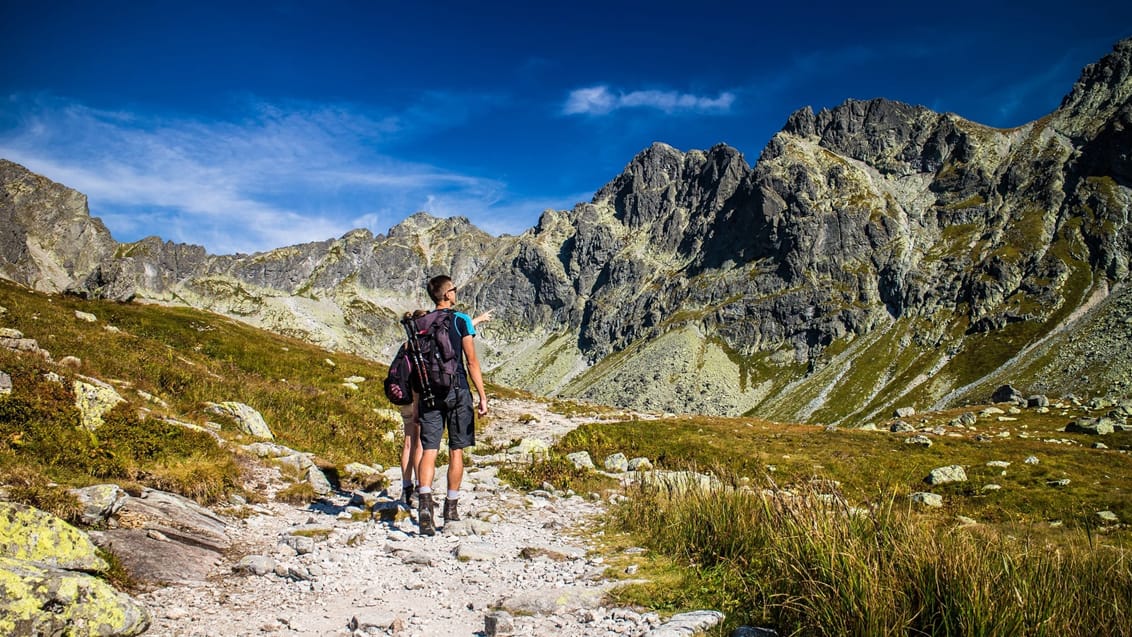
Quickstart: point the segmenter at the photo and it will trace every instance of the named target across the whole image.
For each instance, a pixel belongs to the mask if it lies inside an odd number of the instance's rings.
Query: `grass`
[[[985,635],[1132,634],[1132,610],[1127,601],[1132,585],[1132,562],[1127,549],[1089,543],[1084,535],[1056,544],[1020,525],[1008,533],[987,526],[959,527],[949,521],[916,514],[892,491],[878,493],[870,507],[857,509],[821,500],[814,489],[772,490],[773,482],[765,482],[766,490],[738,489],[676,493],[644,488],[615,508],[612,529],[630,534],[654,555],[640,574],[659,575],[665,585],[621,588],[619,600],[672,610],[701,607],[717,608],[727,614],[727,628],[743,625],[773,626],[782,634],[823,635]]]
[[[649,457],[660,470],[701,470],[707,466],[730,487],[713,491],[638,487],[614,509],[604,542],[612,573],[621,573],[630,561],[640,569],[632,576],[648,582],[618,589],[617,601],[669,612],[711,607],[728,614],[723,633],[741,624],[771,626],[786,635],[989,635],[1132,634],[1132,541],[1127,524],[1132,518],[1132,457],[1132,432],[1103,437],[1110,450],[1088,448],[1096,438],[1060,431],[1065,423],[1089,410],[1048,411],[1024,410],[1005,421],[981,415],[974,426],[989,439],[980,441],[967,429],[958,437],[933,435],[930,449],[907,445],[899,434],[774,423],[755,419],[695,417],[582,426],[561,439],[551,454],[586,450],[596,459],[616,451]],[[931,469],[953,463],[966,467],[968,482],[933,487],[924,481]],[[909,421],[922,428],[945,426],[969,408],[915,415]],[[945,497],[942,510],[913,509],[908,495],[927,490]],[[1101,527],[1096,512],[1111,510],[1126,524]],[[645,547],[645,556],[615,554],[627,546]],[[1007,468],[987,466],[992,459],[1010,462]],[[961,526],[959,516],[975,519],[976,525]],[[1052,487],[1050,481],[1070,478],[1067,486]],[[990,482],[1003,487],[995,492],[981,489]],[[1038,465],[1024,462],[1030,455],[1039,458]]]
[[[376,382],[384,373],[384,367],[358,357],[329,352],[305,342],[265,332],[210,313],[185,308],[93,301],[38,293],[0,281],[0,305],[7,309],[2,323],[34,339],[56,359],[69,355],[81,358],[79,369],[65,368],[37,356],[0,349],[0,368],[13,378],[13,393],[0,399],[0,481],[25,502],[40,503],[65,513],[67,506],[49,504],[49,485],[78,486],[106,481],[126,482],[178,492],[206,503],[220,501],[228,492],[239,491],[240,463],[208,433],[166,422],[167,418],[204,427],[215,417],[206,411],[205,402],[240,401],[260,411],[280,444],[314,453],[337,467],[352,461],[389,466],[398,463],[400,436],[386,440],[386,431],[400,431],[401,423]],[[126,401],[106,416],[106,424],[93,433],[81,428],[70,384],[81,374],[109,381]],[[358,392],[342,386],[343,378],[356,375],[369,379]],[[239,443],[252,439],[227,426],[219,433],[223,439]],[[96,315],[99,321],[90,323],[75,318],[76,309]],[[139,391],[165,402],[149,402]],[[47,379],[54,373],[62,382]]]

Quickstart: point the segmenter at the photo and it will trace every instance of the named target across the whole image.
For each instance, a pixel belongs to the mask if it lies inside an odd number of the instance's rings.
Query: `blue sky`
[[[565,209],[590,198],[641,150],[657,140],[686,151],[725,142],[741,150],[752,164],[770,138],[799,107],[828,108],[851,98],[885,97],[954,113],[984,124],[1011,128],[1054,110],[1085,65],[1107,54],[1117,40],[1132,35],[1132,2],[769,3],[621,2],[506,3],[354,1],[225,2],[0,0],[0,156],[88,194],[92,214],[102,218],[119,242],[150,236],[204,245],[212,253],[251,252],[335,237],[360,226],[381,234],[414,211],[466,216],[488,232],[517,234],[534,225],[544,208]]]

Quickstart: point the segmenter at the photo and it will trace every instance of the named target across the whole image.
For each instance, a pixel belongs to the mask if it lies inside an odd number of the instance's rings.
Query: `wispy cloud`
[[[414,211],[425,209],[431,200],[444,202],[444,210],[432,209],[433,214],[464,214],[480,225],[511,209],[496,210],[492,207],[515,198],[501,181],[448,171],[440,167],[400,159],[381,151],[387,141],[401,141],[440,116],[439,97],[426,106],[395,113],[372,113],[341,105],[276,104],[248,101],[239,118],[221,121],[100,110],[56,98],[24,95],[8,97],[0,114],[0,155],[88,195],[92,215],[101,216],[117,240],[124,241],[154,235],[180,242],[201,244],[214,253],[252,252],[339,236],[360,225],[381,233]],[[534,218],[542,201],[530,202],[525,218]]]
[[[735,93],[725,91],[714,97],[696,95],[674,91],[642,90],[626,92],[616,91],[605,85],[600,85],[571,91],[561,111],[567,115],[605,115],[621,109],[632,108],[645,108],[657,110],[670,114],[687,112],[692,113],[725,113],[730,110],[735,100]]]

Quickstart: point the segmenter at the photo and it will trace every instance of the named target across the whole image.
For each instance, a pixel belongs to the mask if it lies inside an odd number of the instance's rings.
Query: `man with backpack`
[[[457,289],[450,277],[441,275],[429,280],[427,290],[437,307],[434,311],[415,321],[425,341],[436,339],[433,363],[425,362],[434,396],[427,396],[420,404],[420,433],[423,452],[417,469],[418,487],[418,521],[421,534],[435,535],[432,489],[436,461],[443,432],[448,429],[449,463],[447,474],[447,492],[443,512],[444,521],[460,520],[457,508],[464,467],[463,449],[475,445],[474,411],[482,417],[488,413],[487,399],[474,343],[475,328],[469,315],[451,310],[456,303]],[[468,380],[469,375],[476,391],[479,403],[473,407]],[[448,351],[455,360],[455,366],[443,360],[442,351]],[[448,336],[449,343],[443,343],[443,336]]]

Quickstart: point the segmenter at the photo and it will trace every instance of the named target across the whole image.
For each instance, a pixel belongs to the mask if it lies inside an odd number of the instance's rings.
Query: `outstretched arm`
[[[485,312],[477,316],[472,319],[472,325],[476,327],[479,323],[488,321],[492,319],[492,314],[494,311],[493,309]]]
[[[474,337],[470,335],[462,336],[461,343],[467,365],[468,372],[478,396],[478,406],[477,411],[480,416],[485,416],[488,412],[487,398],[485,393],[481,370],[476,353],[474,342]]]

